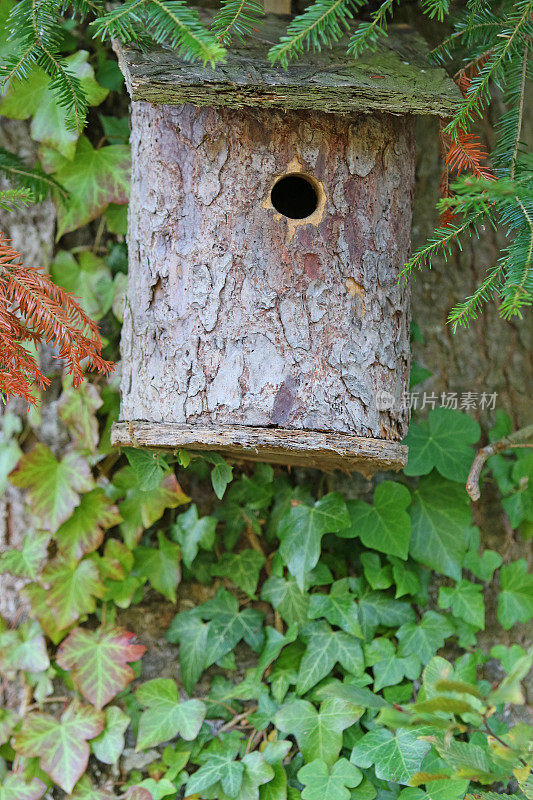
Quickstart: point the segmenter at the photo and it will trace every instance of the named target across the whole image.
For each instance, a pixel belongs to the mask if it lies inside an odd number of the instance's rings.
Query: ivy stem
[[[505,742],[496,734],[492,730],[488,723],[488,719],[484,718],[484,725],[487,733],[506,749],[510,751],[514,753],[517,752]],[[523,766],[528,766],[527,762],[519,756],[517,756],[518,759]]]

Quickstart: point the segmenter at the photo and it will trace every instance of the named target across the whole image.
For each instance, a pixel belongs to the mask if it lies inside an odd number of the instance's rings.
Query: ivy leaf
[[[400,643],[398,652],[400,656],[416,656],[424,664],[428,663],[438,650],[443,646],[446,639],[453,634],[454,630],[452,626],[445,617],[431,610],[425,613],[420,622],[416,623],[406,623],[397,630],[396,637]]]
[[[62,558],[57,558],[45,567],[42,574],[42,582],[48,586],[46,602],[53,612],[55,624],[59,630],[63,630],[73,623],[83,615],[94,613],[96,606],[96,598],[103,598],[106,589],[100,581],[97,566],[90,560],[86,559],[75,565]]]
[[[39,778],[33,778],[30,782],[26,782],[19,775],[9,772],[5,776],[0,784],[0,800],[40,800],[43,796],[46,790],[46,786]]]
[[[88,315],[97,322],[109,311],[112,306],[115,289],[115,282],[112,277],[111,272],[105,261],[90,251],[81,251],[77,260],[71,251],[60,250],[55,256],[50,268],[51,278],[57,283],[80,299],[80,303]],[[89,442],[93,441],[96,434],[96,444],[98,444],[98,431],[95,421],[91,421],[88,415],[92,399],[90,395],[82,400],[82,408],[85,412],[84,424],[77,424],[74,416],[69,415],[72,423],[72,429],[78,436],[82,435]],[[69,379],[67,383],[69,397],[71,394],[71,383]],[[82,384],[90,387],[94,384]],[[117,273],[125,278],[124,273]]]
[[[352,538],[359,537],[365,546],[387,554],[406,559],[408,554],[411,529],[411,521],[406,510],[411,502],[411,496],[409,490],[401,484],[393,481],[385,481],[378,485],[374,493],[372,505],[360,500],[354,500],[347,502],[350,518],[350,527],[337,535],[343,538]]]
[[[231,481],[233,476],[233,468],[224,460],[220,454],[216,453],[205,452],[201,454],[206,461],[214,465],[214,467],[211,472],[211,480],[214,491],[218,499],[222,501],[226,488]]]
[[[211,574],[221,577],[226,577],[251,597],[255,598],[255,592],[259,579],[259,574],[265,562],[265,557],[255,550],[247,549],[236,554],[232,553],[224,553],[220,561],[211,568]]]
[[[237,797],[242,784],[244,769],[244,763],[235,760],[235,750],[229,750],[225,752],[209,754],[208,759],[198,770],[189,777],[186,789],[187,796],[198,794],[220,782],[223,791],[230,797]]]
[[[176,522],[170,529],[170,535],[172,539],[180,544],[184,563],[189,568],[196,557],[200,548],[210,551],[214,546],[217,521],[214,517],[207,516],[199,518],[197,506],[193,504],[188,510],[177,517]]]
[[[392,642],[382,637],[378,637],[365,647],[365,659],[366,665],[373,668],[374,680],[374,693],[385,687],[393,686],[399,683],[406,677],[412,680],[418,678],[420,671],[420,662],[418,656],[399,657]]]
[[[272,768],[274,774],[270,781],[262,786],[260,790],[260,800],[287,800],[287,775],[283,764],[283,760],[287,755],[291,748],[291,742],[286,740],[277,740],[266,744],[262,754],[267,762]]]
[[[157,488],[169,470],[168,466],[162,454],[143,449],[133,448],[124,448],[124,452],[137,477],[138,486],[143,491],[150,491]]]
[[[140,717],[137,745],[137,750],[145,749],[173,739],[179,734],[183,739],[191,741],[196,738],[205,717],[206,711],[204,703],[196,699],[180,702],[176,684],[172,679],[156,678],[142,685],[136,692],[136,696],[140,703],[147,707]]]
[[[128,145],[112,145],[95,149],[85,136],[80,136],[73,159],[69,160],[51,150],[47,150],[42,153],[42,162],[46,171],[53,173],[54,177],[68,193],[68,199],[57,207],[58,227],[56,238],[61,238],[64,234],[83,226],[103,213],[110,202],[121,204],[127,203],[129,194],[130,172],[130,150]]]
[[[311,761],[318,758],[324,761],[328,766],[332,766],[337,759],[342,746],[342,732],[356,722],[362,714],[362,709],[347,701],[335,698],[327,698],[321,704],[318,712],[310,702],[303,700],[295,700],[282,707],[275,716],[274,720],[276,725],[282,732],[289,733],[295,736],[305,761]]]
[[[348,527],[350,521],[346,504],[342,496],[336,491],[325,496],[311,507],[301,504],[290,509],[289,513],[282,518],[279,525],[278,534],[281,541],[280,553],[290,572],[296,579],[298,585],[303,592],[305,581],[305,576],[318,562],[320,555],[320,548],[322,537],[327,533],[332,533],[340,531]]]
[[[307,644],[306,651],[301,661],[296,690],[299,694],[304,694],[323,678],[329,675],[338,661],[351,674],[360,675],[364,670],[364,662],[363,653],[360,643],[353,637],[342,631],[333,631],[326,622],[320,621],[309,625],[302,633],[303,637]]]
[[[98,487],[82,495],[80,503],[74,510],[71,516],[60,526],[55,535],[59,550],[69,560],[79,561],[84,555],[97,549],[103,543],[104,530],[120,523],[122,519],[116,507],[101,488]]]
[[[284,620],[289,625],[295,623],[301,625],[305,625],[308,620],[308,612],[310,599],[308,594],[300,589],[297,584],[295,579],[291,576],[286,579],[273,575],[264,582],[261,591],[261,599],[271,604],[279,613]]]
[[[242,759],[242,763],[244,767],[241,786],[236,796],[236,800],[259,800],[259,787],[264,785],[271,781],[274,776],[274,770],[265,759],[262,753],[256,751],[246,754]],[[223,790],[219,789],[217,795],[218,800],[229,800],[229,796]]]
[[[196,608],[181,613],[175,616],[166,635],[168,641],[180,644],[180,658],[181,674],[185,689],[190,695],[206,665],[207,638],[210,624],[203,623]]]
[[[361,771],[344,758],[340,758],[330,769],[324,761],[317,759],[301,768],[298,773],[298,779],[305,787],[302,791],[302,800],[350,800],[351,796],[350,789],[359,785],[363,778]]]
[[[91,781],[87,775],[83,775],[79,782],[76,785],[72,794],[68,796],[67,800],[115,800],[115,795],[106,789],[100,789],[96,788],[92,785]]]
[[[119,627],[101,628],[94,631],[87,629],[77,628],[69,634],[58,650],[57,663],[63,669],[71,672],[75,685],[86,699],[100,710],[105,705],[134,679],[135,675],[128,663],[139,660],[146,650],[145,646],[132,644],[133,634]]]
[[[106,764],[115,764],[118,760],[124,748],[124,734],[130,723],[130,717],[117,706],[109,706],[105,712],[106,718],[104,731],[91,741],[91,750],[99,761]]]
[[[453,587],[440,587],[439,591],[438,602],[440,608],[447,609],[451,607],[454,616],[474,626],[478,629],[484,629],[485,621],[485,609],[481,586],[466,580],[462,580]]]
[[[55,93],[51,87],[52,79],[39,67],[33,65],[29,77],[23,81],[10,81],[4,98],[0,104],[0,114],[11,119],[27,119],[32,116],[31,135],[34,140],[58,151],[68,160],[74,157],[78,134],[68,122],[68,115],[63,106],[58,103]],[[95,81],[93,69],[88,62],[89,53],[83,49],[64,59],[68,69],[80,82],[90,106],[99,105],[109,92]]]
[[[7,482],[9,474],[14,470],[22,455],[22,452],[18,445],[15,441],[5,441],[0,443],[0,495],[3,495]]]
[[[5,671],[20,670],[37,673],[46,670],[50,665],[47,649],[42,630],[37,621],[30,618],[16,629],[8,629],[0,633],[0,668]]]
[[[50,539],[49,533],[31,531],[24,536],[21,550],[8,550],[0,555],[0,573],[8,572],[13,576],[32,579],[36,578],[47,555],[47,550]]]
[[[409,458],[404,473],[409,476],[427,475],[435,466],[443,477],[461,483],[466,482],[473,459],[473,452],[471,446],[479,440],[481,433],[479,425],[474,419],[456,410],[439,407],[430,411],[428,421],[411,425],[405,442],[409,447]]]
[[[95,412],[103,405],[97,386],[86,381],[76,388],[72,385],[72,377],[68,376],[64,381],[62,394],[59,399],[57,408],[59,417],[65,424],[72,435],[78,449],[85,450],[91,453],[95,453],[97,448],[99,438],[98,423]]]
[[[354,597],[343,584],[343,582],[339,581],[332,585],[329,594],[314,593],[309,597],[309,619],[316,619],[323,617],[331,624],[337,626],[351,635],[362,638],[362,632],[359,620],[356,602]]]
[[[391,564],[381,565],[381,559],[377,553],[369,552],[365,552],[360,555],[360,560],[362,564],[365,577],[372,589],[379,590],[389,588],[393,583],[393,573]]]
[[[467,495],[463,487],[454,484],[436,476],[431,476],[421,480],[417,489],[414,493],[411,511],[412,529],[410,547],[411,556],[418,562],[458,581],[461,577],[461,569],[464,557],[468,549],[470,533],[471,515]]]
[[[417,738],[417,734],[410,731],[401,729],[395,734],[384,728],[376,728],[363,736],[353,748],[350,761],[359,767],[368,768],[374,765],[377,778],[384,780],[408,785],[413,775],[420,771],[420,767],[424,757],[430,749],[430,744]]]
[[[491,550],[485,550],[481,555],[474,551],[469,551],[466,555],[463,563],[464,568],[472,572],[476,577],[485,582],[489,582],[492,578],[494,572],[502,563],[502,558],[499,553]]]
[[[172,602],[176,603],[176,589],[181,579],[180,561],[181,551],[179,546],[171,542],[159,531],[157,548],[152,547],[138,546],[135,551],[135,569],[145,578],[149,580],[153,587]]]
[[[70,793],[86,768],[89,756],[89,747],[87,741],[97,736],[103,730],[105,722],[104,713],[88,706],[82,706],[72,703],[58,720],[49,714],[41,713],[31,713],[25,717],[24,727],[13,738],[13,747],[21,755],[40,758],[40,766],[65,793]]]
[[[415,619],[414,611],[409,603],[393,599],[382,592],[370,591],[361,595],[358,601],[358,616],[365,641],[371,639],[378,625],[384,625],[388,627],[398,627],[404,623]]]
[[[246,609],[240,611],[237,599],[224,589],[220,589],[215,597],[198,608],[204,619],[212,620],[208,630],[206,648],[206,667],[218,661],[235,648],[238,642],[243,638],[252,649],[258,651],[262,648],[264,640],[263,624],[264,614],[254,609]]]
[[[153,796],[149,790],[143,787],[139,786],[130,786],[123,800],[153,800]]]
[[[18,718],[14,711],[9,709],[0,707],[0,746],[8,742],[14,727],[18,723]]]
[[[520,559],[515,562],[501,567],[499,575],[501,591],[498,597],[498,605],[497,612],[498,618],[503,627],[507,630],[518,622],[528,622],[533,616],[533,574],[529,574],[526,559]]]
[[[167,508],[174,508],[189,502],[190,498],[185,495],[176,479],[175,474],[168,474],[157,488],[149,492],[142,491],[138,485],[137,476],[131,467],[125,467],[114,476],[114,485],[125,494],[125,498],[119,505],[119,512],[123,519],[120,528],[127,546],[132,549],[137,543],[143,531],[148,528],[161,517]]]
[[[69,517],[74,509],[81,502],[79,493],[91,489],[93,483],[88,462],[81,455],[74,452],[68,453],[61,461],[57,460],[49,448],[42,444],[37,444],[31,451],[23,456],[16,470],[11,474],[10,479],[15,486],[28,490],[27,496],[32,512],[39,520],[40,526],[47,530],[54,530]]]

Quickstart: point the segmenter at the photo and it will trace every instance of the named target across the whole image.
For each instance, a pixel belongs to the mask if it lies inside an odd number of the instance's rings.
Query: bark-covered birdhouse
[[[181,61],[172,51],[121,49],[118,56],[132,100],[132,189],[129,213],[129,281],[122,337],[122,421],[114,426],[113,443],[171,449],[216,450],[233,459],[250,459],[323,468],[358,469],[370,474],[377,468],[401,468],[408,452],[401,442],[407,431],[409,411],[402,398],[409,384],[409,290],[397,277],[409,254],[414,172],[414,121],[417,114],[449,115],[457,105],[457,90],[441,69],[428,65],[422,40],[410,29],[394,26],[381,49],[355,60],[346,54],[345,42],[323,53],[308,54],[287,70],[269,65],[265,53],[280,34],[280,21],[267,19],[256,37],[230,52],[227,62],[213,69]]]

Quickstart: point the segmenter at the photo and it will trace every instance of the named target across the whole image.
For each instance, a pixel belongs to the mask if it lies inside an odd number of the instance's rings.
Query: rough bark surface
[[[399,399],[408,384],[409,356],[408,291],[398,281],[398,272],[409,250],[413,172],[413,118],[384,115],[342,117],[317,113],[213,109],[132,104],[133,179],[129,221],[129,285],[122,338],[123,373],[121,419],[169,423],[261,426],[334,432],[399,441],[407,432],[407,411],[377,408],[376,395],[382,389]],[[318,211],[304,220],[292,220],[277,213],[270,203],[270,189],[278,176],[301,171],[317,181]]]

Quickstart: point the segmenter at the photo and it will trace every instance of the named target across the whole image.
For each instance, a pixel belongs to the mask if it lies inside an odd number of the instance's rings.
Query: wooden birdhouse
[[[397,277],[409,254],[414,175],[414,119],[417,114],[451,115],[459,95],[443,70],[428,65],[423,41],[409,28],[393,27],[381,48],[356,60],[347,55],[344,41],[332,51],[308,55],[287,70],[269,65],[265,53],[281,32],[281,21],[269,17],[256,37],[230,52],[227,62],[213,69],[181,61],[171,50],[119,49],[119,59],[131,97],[133,178],[129,218],[129,280],[122,337],[121,420],[111,434],[114,444],[170,449],[215,450],[234,460],[250,459],[323,468],[357,469],[370,475],[377,468],[402,468],[408,449],[401,444],[408,427],[409,407],[402,399],[409,387],[409,289]]]

